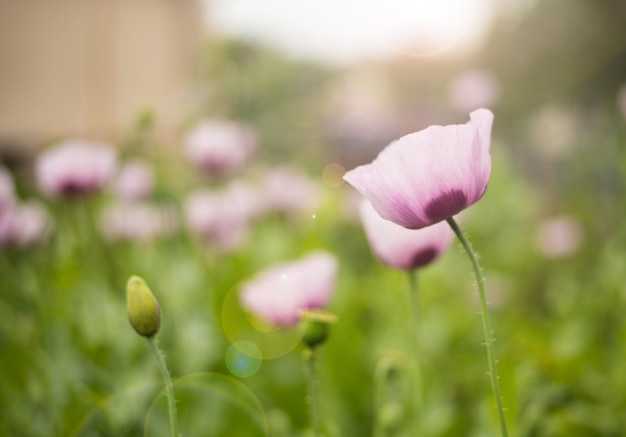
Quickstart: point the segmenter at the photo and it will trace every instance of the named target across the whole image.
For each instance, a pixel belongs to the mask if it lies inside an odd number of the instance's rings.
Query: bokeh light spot
[[[331,188],[337,188],[341,187],[344,183],[343,177],[346,171],[344,167],[341,164],[333,162],[325,166],[322,172],[322,177],[323,183],[327,186]]]
[[[262,360],[274,359],[285,355],[297,347],[300,342],[302,334],[299,330],[265,321],[247,311],[243,308],[239,298],[239,286],[237,283],[226,295],[223,302],[221,318],[223,333],[233,345],[245,341],[252,342],[261,352]],[[245,282],[245,278],[240,281]]]
[[[239,341],[234,343],[226,350],[225,361],[227,367],[232,374],[238,377],[250,377],[257,373],[262,364],[262,355],[260,350],[257,345],[249,341]]]
[[[249,314],[249,321],[251,326],[258,331],[264,333],[268,333],[273,331],[277,328],[275,324],[261,317],[259,317],[254,314]]]

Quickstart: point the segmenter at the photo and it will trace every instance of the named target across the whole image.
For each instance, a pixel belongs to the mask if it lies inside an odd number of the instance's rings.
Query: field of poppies
[[[197,107],[182,124],[180,137],[171,142],[158,138],[150,110],[139,114],[132,130],[113,142],[76,138],[54,138],[26,160],[0,166],[0,436],[446,436],[623,436],[626,428],[626,315],[624,199],[626,194],[626,79],[620,66],[607,67],[602,84],[575,76],[551,94],[542,91],[561,82],[559,74],[546,74],[532,84],[517,77],[513,66],[492,43],[492,68],[420,61],[377,66],[375,75],[332,70],[284,58],[249,44],[223,40],[207,48],[199,67]]]

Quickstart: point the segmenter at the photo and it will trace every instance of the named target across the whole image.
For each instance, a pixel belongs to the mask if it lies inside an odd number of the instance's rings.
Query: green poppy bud
[[[310,348],[313,348],[325,342],[329,334],[330,324],[335,323],[336,321],[336,316],[326,311],[318,309],[314,309],[312,310],[305,310],[301,311],[300,316],[302,322],[301,329],[303,330],[302,335],[302,342]]]
[[[147,337],[153,336],[159,331],[161,319],[161,312],[159,304],[146,283],[143,279],[137,276],[131,276],[128,281],[126,289],[127,309],[128,317],[131,324],[138,334]]]

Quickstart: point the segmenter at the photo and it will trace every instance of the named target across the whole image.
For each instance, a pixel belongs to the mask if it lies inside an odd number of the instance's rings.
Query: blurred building
[[[113,139],[131,126],[140,111],[149,108],[155,112],[157,133],[167,135],[173,132],[182,115],[180,109],[181,96],[189,82],[193,58],[202,34],[201,5],[195,0],[0,0],[0,150],[34,147],[51,138],[73,136]]]

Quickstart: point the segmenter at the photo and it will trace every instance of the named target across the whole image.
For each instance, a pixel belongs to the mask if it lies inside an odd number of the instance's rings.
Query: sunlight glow
[[[335,0],[268,0],[261,2],[257,0],[206,0],[206,12],[208,29],[272,44],[296,56],[337,63],[345,63],[360,59],[396,55],[426,56],[471,48],[484,36],[492,17],[490,0],[343,0],[339,3]]]

